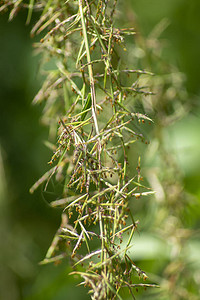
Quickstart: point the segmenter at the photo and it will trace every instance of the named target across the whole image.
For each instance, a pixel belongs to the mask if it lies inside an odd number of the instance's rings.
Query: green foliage
[[[133,283],[133,272],[146,281],[147,275],[135,265],[128,253],[137,224],[134,220],[129,207],[129,201],[133,201],[133,197],[138,198],[154,193],[141,183],[142,177],[140,173],[140,158],[137,167],[137,174],[132,175],[128,167],[128,156],[127,152],[130,146],[138,140],[148,143],[143,136],[137,129],[140,122],[151,121],[149,117],[134,110],[135,97],[137,94],[146,96],[152,93],[144,87],[140,86],[139,81],[140,77],[149,73],[145,71],[128,69],[122,59],[121,51],[126,51],[124,43],[126,36],[135,34],[133,29],[121,29],[114,26],[113,19],[117,2],[97,1],[79,1],[54,2],[48,3],[40,1],[28,4],[28,11],[27,23],[29,23],[33,8],[42,10],[41,16],[30,34],[38,34],[49,28],[40,42],[34,46],[43,54],[43,66],[48,61],[49,69],[42,87],[34,99],[34,103],[45,102],[43,118],[50,127],[50,132],[54,132],[57,126],[57,145],[49,164],[54,166],[30,189],[31,193],[46,180],[45,190],[48,191],[49,181],[54,180],[60,182],[62,187],[60,193],[61,199],[53,201],[52,206],[63,206],[62,223],[42,263],[56,262],[65,257],[70,255],[73,262],[74,274],[79,274],[83,279],[83,283],[90,288],[92,299],[101,299],[117,297],[121,300],[120,291],[126,285],[134,298],[133,288],[141,286],[154,286],[150,284]],[[15,2],[11,10],[9,19],[11,20],[20,6],[27,7],[22,1]],[[126,233],[129,237],[126,245],[120,246]]]
[[[83,282],[89,289],[93,299],[109,299],[127,297],[123,287],[127,287],[133,299],[138,288],[156,286],[142,281],[147,278],[145,260],[155,260],[159,266],[158,255],[163,262],[158,269],[152,269],[156,276],[150,274],[150,279],[159,284],[162,289],[147,289],[146,296],[150,299],[197,299],[198,292],[197,269],[191,269],[187,246],[195,231],[186,229],[185,215],[192,199],[183,189],[182,175],[178,168],[175,156],[167,144],[166,128],[185,116],[190,108],[187,102],[188,95],[185,87],[184,76],[177,69],[162,59],[162,45],[158,39],[167,25],[166,21],[161,22],[148,37],[143,38],[140,34],[131,28],[122,28],[116,1],[32,1],[28,4],[22,1],[2,3],[1,10],[10,9],[10,21],[21,7],[28,9],[26,24],[30,22],[33,10],[39,11],[40,17],[32,29],[31,35],[42,35],[41,41],[34,45],[37,53],[42,53],[41,69],[46,78],[34,100],[34,104],[43,103],[43,122],[49,126],[49,142],[45,142],[54,153],[49,163],[50,168],[30,189],[31,194],[41,185],[45,184],[45,195],[51,194],[51,185],[56,195],[51,203],[51,207],[59,207],[63,209],[61,225],[57,232],[42,264],[53,262],[57,264],[67,257],[73,269],[72,274],[79,275],[83,278]],[[145,149],[139,149],[140,155],[145,152],[146,165],[145,176],[152,189],[146,187],[141,174],[141,162],[136,153],[143,142]],[[142,235],[140,239],[134,235],[139,223],[133,220],[140,206],[139,219],[149,235]],[[151,114],[156,124],[153,130],[148,128],[151,123]],[[144,299],[144,292],[138,295]],[[148,203],[144,200],[148,195]],[[138,27],[135,22],[132,27]]]

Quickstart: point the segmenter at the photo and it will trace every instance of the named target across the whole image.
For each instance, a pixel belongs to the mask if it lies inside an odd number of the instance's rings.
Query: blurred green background
[[[31,106],[32,99],[41,85],[42,78],[37,75],[39,61],[38,57],[33,56],[32,43],[37,39],[31,39],[29,33],[32,25],[25,26],[26,12],[20,12],[12,22],[8,23],[8,14],[0,14],[0,180],[0,230],[1,234],[0,257],[0,299],[13,300],[23,299],[32,300],[47,299],[51,300],[74,299],[89,299],[84,288],[74,286],[79,282],[68,275],[70,269],[66,263],[56,266],[39,266],[38,262],[42,260],[59,225],[61,211],[50,207],[46,201],[41,188],[36,191],[33,195],[29,194],[29,189],[32,185],[48,168],[47,162],[51,156],[51,152],[46,148],[43,142],[48,139],[48,130],[40,122],[42,107]],[[140,31],[144,37],[149,36],[155,26],[165,17],[170,23],[162,35],[162,39],[167,43],[163,54],[165,59],[178,67],[179,71],[185,74],[186,79],[184,85],[186,89],[190,106],[190,112],[181,120],[165,128],[165,132],[167,148],[175,154],[177,167],[181,175],[182,188],[186,194],[192,195],[193,201],[184,209],[189,212],[183,215],[186,228],[198,230],[200,222],[200,117],[199,101],[200,91],[199,79],[200,61],[199,57],[200,49],[200,20],[199,16],[200,6],[199,0],[182,0],[172,1],[146,0],[126,0],[125,8],[130,19],[135,19]],[[165,260],[167,250],[166,245],[149,236],[147,226],[151,222],[153,198],[149,207],[142,213],[139,203],[136,209],[142,224],[144,219],[143,238],[137,237],[134,258],[139,261],[147,272],[152,273],[160,272],[160,268]],[[199,255],[200,251],[199,237],[197,233],[188,247],[190,258],[190,263],[200,265]],[[149,163],[148,158],[144,159],[142,165],[145,171]],[[171,298],[156,296],[152,299],[169,299]],[[200,282],[200,274],[198,273],[196,283]],[[178,297],[173,299],[186,299],[185,297]],[[149,248],[148,254],[144,249]],[[144,299],[144,295],[140,299]]]

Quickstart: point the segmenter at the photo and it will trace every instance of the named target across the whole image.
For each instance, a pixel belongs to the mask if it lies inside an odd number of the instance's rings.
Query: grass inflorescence
[[[42,11],[40,17],[31,31],[31,35],[44,34],[40,41],[34,44],[37,51],[43,54],[42,64],[50,66],[45,72],[46,78],[40,90],[34,98],[34,103],[44,103],[43,114],[43,120],[50,127],[50,140],[57,139],[56,145],[48,143],[54,152],[49,162],[50,168],[34,185],[29,191],[33,192],[40,185],[46,181],[45,189],[48,190],[48,184],[52,180],[60,182],[62,187],[60,198],[52,202],[53,207],[63,207],[62,222],[48,251],[46,257],[42,263],[55,262],[69,255],[74,265],[73,274],[78,274],[83,278],[83,282],[90,290],[92,299],[121,299],[120,290],[126,286],[134,299],[135,288],[154,286],[149,284],[133,282],[136,275],[146,281],[147,275],[132,260],[129,255],[133,237],[138,225],[138,221],[134,221],[128,202],[152,194],[152,190],[143,185],[140,170],[140,158],[135,172],[129,169],[128,153],[129,149],[137,141],[149,143],[138,128],[142,124],[152,122],[148,116],[134,110],[135,97],[139,94],[145,96],[152,94],[146,87],[140,86],[140,77],[153,75],[148,72],[127,67],[123,60],[124,54],[128,52],[125,45],[126,36],[135,35],[134,28],[117,28],[115,18],[117,10],[117,1],[96,0],[62,1],[58,0],[46,1],[31,1],[29,3],[22,1],[6,1],[1,8],[11,7],[10,21],[19,8],[28,8],[27,24],[31,21],[32,10]],[[124,235],[128,236],[125,244]]]

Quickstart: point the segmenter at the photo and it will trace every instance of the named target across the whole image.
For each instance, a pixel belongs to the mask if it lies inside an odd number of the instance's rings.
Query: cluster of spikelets
[[[134,290],[139,286],[154,286],[146,283],[133,283],[136,274],[145,280],[148,276],[137,267],[129,256],[133,236],[138,224],[134,219],[129,208],[129,201],[154,193],[142,185],[142,177],[140,173],[140,160],[134,175],[129,171],[128,156],[129,149],[138,140],[149,143],[138,128],[143,123],[150,123],[151,119],[146,115],[134,111],[134,104],[135,98],[138,94],[144,97],[152,93],[147,88],[140,85],[140,77],[152,75],[144,70],[128,69],[123,60],[126,49],[125,44],[126,35],[131,36],[135,31],[131,28],[122,29],[115,27],[113,20],[116,10],[117,1],[95,0],[63,1],[55,0],[47,1],[33,1],[28,4],[22,1],[6,1],[1,9],[11,8],[10,20],[20,8],[28,8],[27,22],[29,24],[33,9],[42,13],[33,28],[30,35],[44,34],[39,42],[34,45],[37,51],[43,53],[42,66],[44,70],[47,64],[46,78],[40,90],[34,99],[34,103],[44,103],[43,114],[43,119],[50,128],[50,139],[57,139],[56,146],[49,143],[54,153],[49,163],[51,167],[49,171],[41,177],[31,189],[31,193],[40,185],[46,181],[46,191],[51,180],[60,182],[63,187],[59,198],[52,202],[52,206],[63,207],[62,223],[43,262],[58,261],[67,256],[73,260],[74,273],[82,275],[84,285],[89,287],[93,299],[112,299],[117,296],[121,300],[120,293],[121,288],[128,287],[134,299]]]

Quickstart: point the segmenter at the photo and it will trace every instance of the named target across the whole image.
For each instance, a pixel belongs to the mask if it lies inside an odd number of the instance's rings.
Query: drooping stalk
[[[145,138],[138,129],[139,120],[151,122],[149,117],[134,110],[134,96],[152,94],[149,90],[139,86],[138,77],[149,74],[147,71],[134,70],[125,66],[123,51],[126,36],[135,34],[133,29],[115,27],[114,18],[117,5],[117,1],[98,0],[94,1],[68,1],[64,2],[56,0],[49,2],[39,0],[29,6],[28,22],[32,12],[32,8],[40,8],[42,12],[41,17],[32,30],[32,34],[40,33],[47,29],[40,43],[36,44],[36,48],[47,56],[53,67],[47,74],[44,84],[34,99],[34,103],[44,102],[44,114],[43,119],[50,128],[57,126],[56,145],[50,145],[55,150],[49,163],[55,165],[31,188],[31,192],[45,181],[47,190],[51,179],[64,187],[60,193],[60,198],[52,202],[52,206],[63,206],[62,223],[43,262],[46,263],[70,256],[75,269],[71,274],[79,274],[83,279],[85,285],[90,289],[93,299],[121,299],[120,292],[122,288],[128,287],[134,299],[134,286],[132,282],[137,274],[145,280],[148,276],[136,266],[129,254],[138,222],[134,221],[129,206],[129,202],[142,196],[147,196],[153,192],[142,184],[138,175],[130,171],[128,163],[128,148],[137,141],[145,142]],[[26,5],[20,1],[19,5]],[[128,240],[123,236],[128,235]],[[146,283],[141,283],[142,288]]]

